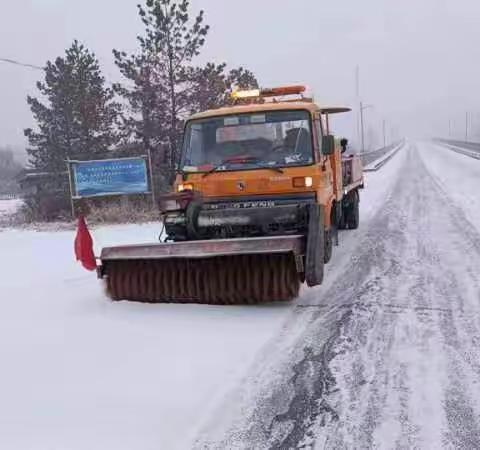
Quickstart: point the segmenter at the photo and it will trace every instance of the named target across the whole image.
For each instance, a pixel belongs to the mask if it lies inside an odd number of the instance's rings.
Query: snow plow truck
[[[112,299],[146,302],[227,304],[243,304],[291,300],[297,297],[302,283],[310,287],[321,285],[324,275],[324,265],[331,261],[333,245],[338,245],[338,229],[356,229],[359,225],[359,191],[363,186],[362,166],[358,156],[345,156],[346,140],[341,141],[330,134],[329,115],[350,111],[343,107],[322,108],[305,96],[305,86],[288,86],[279,88],[237,91],[232,94],[234,105],[193,115],[186,121],[180,162],[172,193],[163,196],[160,201],[161,216],[165,229],[163,243],[111,247],[102,249],[97,275],[105,280],[108,294]]]

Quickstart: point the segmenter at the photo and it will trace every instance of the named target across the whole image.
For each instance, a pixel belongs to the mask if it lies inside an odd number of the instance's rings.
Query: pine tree
[[[33,114],[37,127],[36,131],[30,128],[24,131],[29,142],[28,155],[34,168],[56,173],[66,171],[65,160],[69,158],[80,158],[91,159],[104,153],[118,142],[116,127],[120,111],[120,105],[114,101],[115,94],[112,89],[107,87],[95,55],[76,40],[67,51],[64,57],[59,57],[53,62],[46,62],[44,81],[36,83],[43,101],[37,98],[28,96],[27,100]]]
[[[140,52],[131,56],[117,50],[113,51],[116,63],[124,77],[131,82],[129,86],[116,86],[117,92],[129,101],[130,113],[124,123],[124,129],[127,136],[133,133],[133,138],[139,139],[147,150],[153,150],[158,155],[166,146],[165,159],[171,170],[175,167],[182,128],[182,117],[189,112],[189,85],[186,75],[192,59],[199,54],[201,48],[204,44],[209,27],[203,23],[204,15],[202,10],[192,22],[189,13],[189,0],[147,0],[144,6],[138,5],[139,14],[145,27],[145,35],[137,38],[140,45]]]
[[[141,143],[145,151],[152,151],[157,168],[161,165],[166,166],[168,173],[162,173],[166,178],[170,178],[175,169],[179,154],[179,147],[185,118],[192,113],[230,103],[230,94],[234,87],[245,88],[257,87],[258,83],[253,73],[242,68],[227,71],[226,64],[209,63],[202,68],[195,65],[195,57],[199,55],[209,30],[209,26],[204,24],[204,11],[200,12],[194,19],[190,19],[189,0],[146,0],[145,6],[138,5],[138,11],[145,28],[145,34],[137,37],[140,48],[138,52],[130,55],[121,51],[113,50],[116,65],[128,83],[113,86],[119,95],[125,99],[128,106],[128,114],[124,117],[122,129],[124,137],[128,140]]]
[[[231,95],[235,89],[251,89],[258,88],[258,83],[256,78],[252,72],[241,67],[226,72],[226,63],[219,64],[209,63],[206,66],[197,68],[190,69],[187,78],[191,84],[190,95],[190,113],[221,107],[233,103]]]

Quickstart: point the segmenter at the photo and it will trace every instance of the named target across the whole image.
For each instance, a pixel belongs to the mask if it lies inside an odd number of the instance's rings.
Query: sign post
[[[69,183],[70,191],[70,198],[71,206],[72,218],[75,219],[75,207],[73,197],[73,187],[72,182],[71,167],[70,160],[67,160],[67,166]]]
[[[148,152],[149,167],[150,177],[150,186],[151,190],[153,207],[155,208],[156,205],[155,190],[153,175],[153,169],[152,164],[151,151],[149,147]]]

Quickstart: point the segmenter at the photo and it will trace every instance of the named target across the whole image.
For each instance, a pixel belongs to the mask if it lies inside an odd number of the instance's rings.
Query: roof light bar
[[[285,86],[281,87],[260,89],[246,90],[240,90],[232,92],[232,98],[237,100],[238,99],[247,99],[265,97],[285,96],[290,95],[300,95],[306,91],[306,87],[302,85],[293,85],[289,86]]]
[[[286,86],[268,89],[261,89],[261,95],[266,97],[269,96],[273,96],[296,95],[300,95],[306,91],[306,87],[301,85],[294,85],[290,86]]]
[[[254,90],[234,91],[232,94],[232,98],[237,99],[257,98],[261,96],[261,90],[259,89],[252,89]]]

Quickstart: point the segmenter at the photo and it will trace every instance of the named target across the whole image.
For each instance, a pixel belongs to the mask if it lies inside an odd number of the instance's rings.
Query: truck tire
[[[347,215],[347,208],[345,205],[345,197],[343,197],[341,202],[336,203],[336,206],[338,210],[337,212],[337,216],[336,221],[338,230],[345,230],[347,227],[346,217]]]
[[[333,252],[334,238],[338,241],[338,236],[336,236],[337,231],[338,223],[341,217],[341,209],[337,203],[333,201],[330,211],[330,228],[327,230],[325,230],[325,244],[324,263],[327,264],[329,263],[332,257]]]
[[[325,245],[324,258],[324,262],[325,264],[329,263],[332,257],[333,249],[333,239],[332,232],[331,230],[327,230],[326,232],[325,230]]]
[[[359,220],[360,216],[359,207],[359,195],[357,191],[356,190],[352,192],[352,198],[351,203],[349,208],[349,212],[347,220],[349,229],[357,229],[359,226]]]
[[[325,233],[324,210],[323,206],[319,205],[312,205],[309,209],[309,220],[305,261],[305,279],[308,286],[313,287],[322,284],[324,275],[325,253]]]
[[[202,206],[202,202],[198,200],[193,200],[187,206],[185,215],[186,217],[186,224],[187,236],[188,240],[195,240],[202,239],[198,230],[198,219]]]

